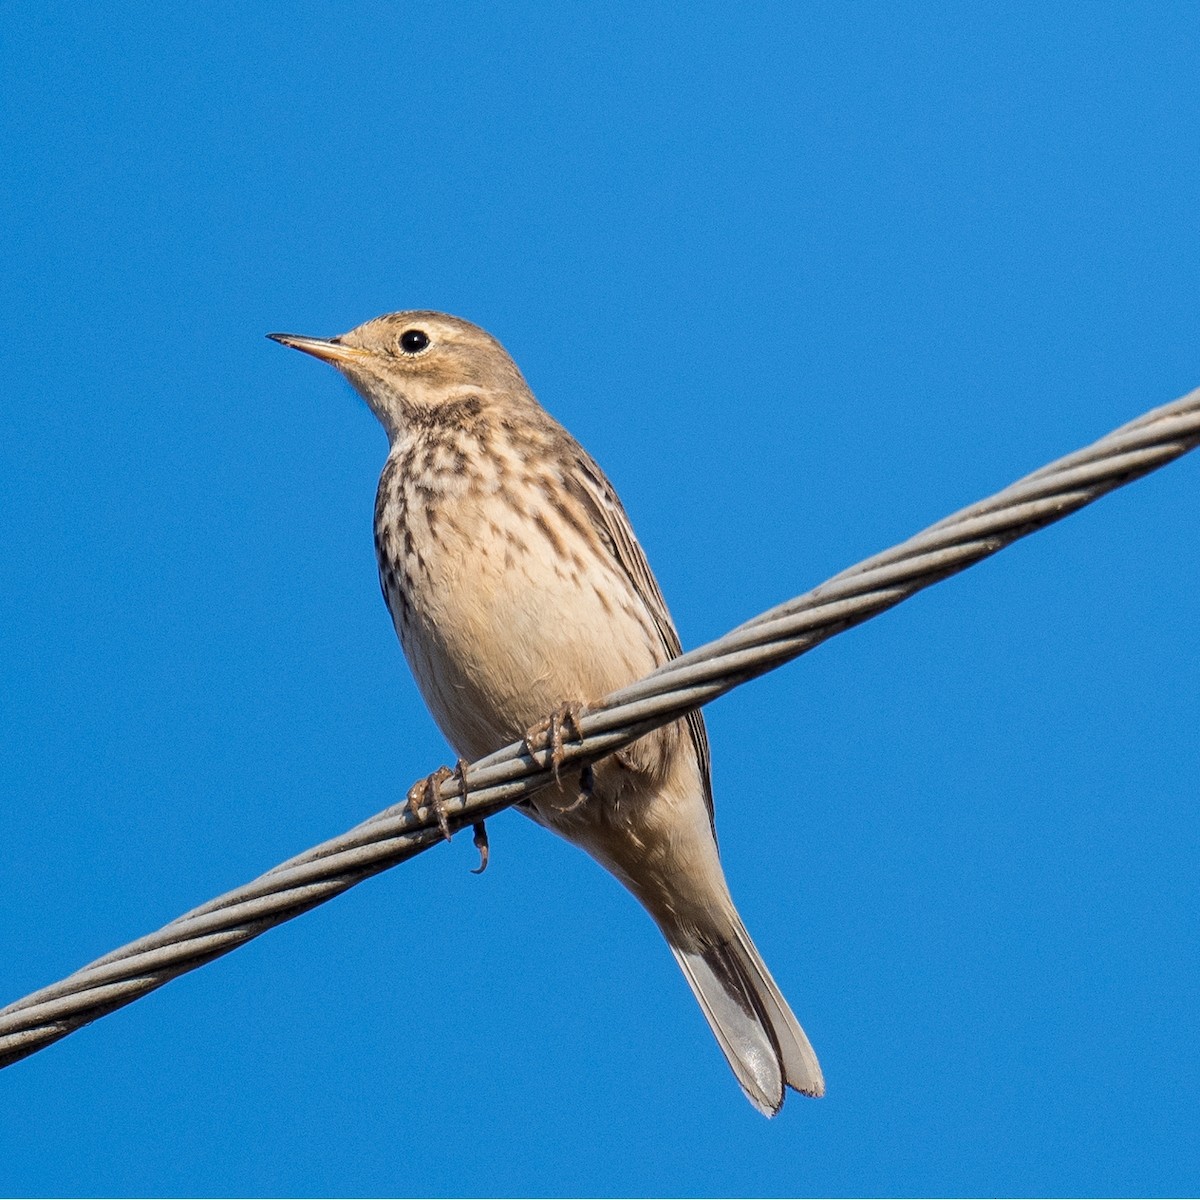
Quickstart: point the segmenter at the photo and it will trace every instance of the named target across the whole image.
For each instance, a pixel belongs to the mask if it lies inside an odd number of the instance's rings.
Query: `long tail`
[[[785,1085],[814,1098],[824,1094],[825,1086],[818,1060],[806,1036],[772,978],[735,912],[729,937],[708,940],[697,947],[680,947],[669,937],[672,950],[746,1096],[766,1117],[774,1116],[783,1104]]]

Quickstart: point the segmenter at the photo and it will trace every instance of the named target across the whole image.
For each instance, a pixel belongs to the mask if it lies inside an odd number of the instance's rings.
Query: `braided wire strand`
[[[821,643],[1189,451],[1200,443],[1200,388],[1174,402],[1154,409],[1084,448],[1035,471],[988,498],[952,514],[904,542],[848,568],[816,588],[746,622],[729,633],[674,660],[588,709],[579,720],[579,738],[563,745],[560,768],[581,767],[621,748],[644,734],[801,655]],[[22,1059],[102,1016],[133,1001],[443,840],[436,813],[428,803],[415,811],[401,803],[183,915],[153,933],[117,949],[63,979],[0,1010],[0,1068]],[[441,782],[437,792],[452,832],[489,817],[553,781],[547,750],[514,743],[465,767],[460,777]]]

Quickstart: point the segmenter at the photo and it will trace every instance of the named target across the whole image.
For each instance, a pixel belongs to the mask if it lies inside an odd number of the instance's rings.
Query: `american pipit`
[[[506,350],[483,329],[442,313],[415,311],[385,315],[331,340],[272,333],[273,339],[335,365],[363,397],[387,431],[391,449],[377,489],[375,539],[383,593],[415,679],[433,715],[457,754],[472,760],[519,738],[567,701],[588,702],[626,685],[680,653],[680,643],[661,593],[614,489],[584,449],[540,407]],[[768,1116],[780,1110],[786,1086],[818,1096],[825,1088],[815,1053],[753,945],[733,905],[716,850],[707,735],[699,712],[598,763],[586,794],[564,780],[521,805],[528,816],[587,851],[634,893],[662,930],[747,1098]]]

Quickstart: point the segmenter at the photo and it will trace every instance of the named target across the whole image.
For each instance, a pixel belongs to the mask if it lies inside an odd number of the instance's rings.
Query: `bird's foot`
[[[452,779],[458,779],[461,797],[465,800],[468,793],[465,771],[467,763],[460,758],[453,769],[443,766],[424,779],[413,785],[407,796],[407,806],[414,815],[419,815],[422,808],[428,808],[433,812],[445,841],[452,840],[445,803],[440,794],[441,784]]]
[[[554,710],[549,717],[531,727],[525,735],[524,742],[527,752],[537,762],[539,753],[543,755],[557,782],[564,756],[564,748],[568,731],[572,741],[582,741],[584,736],[580,727],[580,721],[586,708],[581,704],[564,703]]]

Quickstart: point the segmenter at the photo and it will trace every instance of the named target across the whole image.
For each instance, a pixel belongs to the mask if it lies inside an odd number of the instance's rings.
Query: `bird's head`
[[[438,410],[474,395],[485,401],[497,397],[529,396],[525,380],[503,346],[487,332],[465,320],[433,311],[404,311],[377,317],[342,335],[329,338],[273,333],[267,337],[335,365],[362,396],[393,440],[416,421],[436,419]]]

